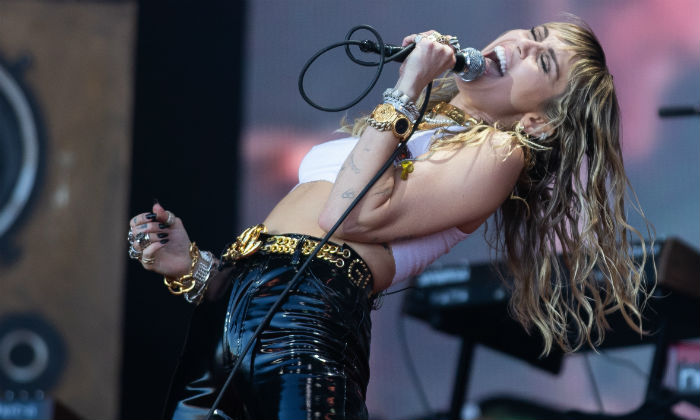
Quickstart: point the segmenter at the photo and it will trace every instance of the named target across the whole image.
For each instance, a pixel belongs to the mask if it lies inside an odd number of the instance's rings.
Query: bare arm
[[[478,146],[467,146],[452,150],[438,151],[427,160],[414,163],[414,171],[407,180],[400,180],[400,170],[394,168],[386,172],[352,212],[336,234],[340,238],[359,242],[376,243],[391,241],[399,237],[425,235],[456,226],[477,226],[498,208],[511,191],[523,167],[523,158],[519,149],[509,155],[507,145],[510,139],[503,135],[496,134]],[[319,220],[319,225],[327,231],[358,193],[391,154],[397,144],[396,138],[389,132],[380,132],[368,126],[341,169]],[[452,65],[443,54],[453,57],[452,49],[423,39],[406,61],[397,87],[410,95],[416,95],[432,79]]]
[[[380,131],[368,126],[340,170],[329,198],[319,218],[319,226],[328,231],[344,211],[389,157],[398,144],[397,138],[389,131]],[[396,87],[415,101],[427,84],[455,64],[454,53],[452,47],[423,39],[412,52],[402,66]],[[359,217],[368,212],[373,212],[384,207],[392,195],[395,183],[394,171],[388,169],[351,214],[348,219],[342,226],[339,235],[353,231]],[[404,39],[404,45],[411,41]]]

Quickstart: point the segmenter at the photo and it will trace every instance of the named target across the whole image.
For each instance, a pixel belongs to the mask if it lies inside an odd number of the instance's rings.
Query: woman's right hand
[[[168,219],[171,212],[166,210],[158,203],[154,204],[150,213],[142,213],[130,219],[130,230],[135,237],[140,233],[148,234],[150,244],[142,248],[138,241],[134,241],[133,248],[142,253],[139,260],[144,268],[168,277],[178,277],[190,272],[192,259],[189,252],[190,240],[181,220],[173,215],[168,225]]]
[[[425,86],[433,80],[448,70],[452,69],[456,62],[454,48],[448,44],[437,42],[437,37],[441,35],[434,30],[430,30],[419,34],[414,34],[407,36],[403,39],[402,46],[406,46],[415,41],[416,36],[421,35],[422,37],[403,63],[400,69],[400,76],[396,88],[402,91],[415,101]]]

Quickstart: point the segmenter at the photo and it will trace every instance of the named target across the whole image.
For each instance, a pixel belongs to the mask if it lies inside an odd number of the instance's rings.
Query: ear
[[[528,112],[520,119],[520,123],[524,129],[526,133],[532,137],[539,137],[543,136],[546,137],[551,134],[551,129],[547,126],[548,122],[546,118],[542,114],[534,112]]]

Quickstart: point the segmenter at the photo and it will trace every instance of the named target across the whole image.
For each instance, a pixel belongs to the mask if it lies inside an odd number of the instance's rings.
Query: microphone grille
[[[465,57],[465,63],[464,70],[457,75],[463,80],[467,82],[475,79],[484,73],[486,64],[483,56],[480,51],[470,47],[469,48],[465,48],[460,51]]]

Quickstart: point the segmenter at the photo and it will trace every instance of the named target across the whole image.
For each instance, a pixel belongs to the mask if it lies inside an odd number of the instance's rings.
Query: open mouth
[[[499,45],[494,48],[494,50],[486,55],[487,58],[490,59],[493,64],[495,69],[500,75],[502,77],[504,76],[507,70],[507,61],[505,53],[505,48]]]

